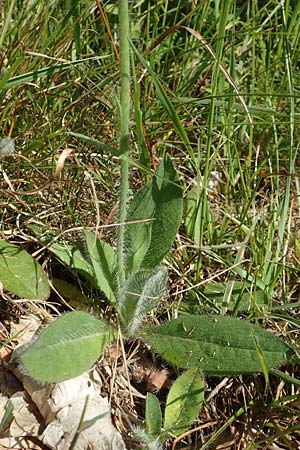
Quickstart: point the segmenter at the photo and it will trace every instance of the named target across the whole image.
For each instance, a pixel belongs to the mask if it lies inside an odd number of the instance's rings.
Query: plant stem
[[[124,241],[127,199],[129,186],[128,177],[128,164],[127,157],[129,153],[129,126],[130,104],[130,65],[129,42],[129,27],[128,4],[128,0],[119,0],[119,30],[120,52],[120,68],[121,84],[120,107],[120,155],[120,175],[121,179],[120,186],[119,213],[119,221],[117,249],[117,261],[119,284],[120,288],[125,280],[124,253]]]

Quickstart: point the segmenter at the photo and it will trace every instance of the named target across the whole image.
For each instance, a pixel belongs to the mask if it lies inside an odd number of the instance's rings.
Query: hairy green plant
[[[152,443],[167,433],[174,436],[189,427],[202,402],[203,380],[200,371],[208,374],[221,375],[272,371],[273,367],[289,361],[294,352],[290,347],[271,333],[248,321],[235,318],[191,314],[190,301],[178,318],[158,326],[144,326],[143,321],[147,313],[156,308],[166,293],[167,271],[161,264],[171,248],[182,219],[182,190],[177,173],[170,158],[165,155],[149,182],[128,201],[128,164],[132,164],[129,146],[130,88],[128,2],[120,0],[118,10],[120,21],[121,87],[119,148],[75,132],[69,133],[101,150],[120,158],[121,178],[119,221],[117,250],[88,231],[82,231],[79,243],[61,239],[53,241],[46,236],[42,240],[63,263],[88,280],[95,289],[102,292],[114,307],[125,336],[141,338],[170,362],[187,370],[176,381],[170,391],[163,422],[158,401],[148,395],[146,410],[146,432]],[[233,93],[221,77],[220,62],[223,57],[231,61],[231,77],[236,78],[244,60],[242,55],[239,67],[234,69],[235,52],[224,48],[224,35],[235,32],[235,24],[226,25],[233,2],[224,2],[221,6],[221,16],[215,33],[208,29],[216,43],[216,59],[211,63],[205,55],[186,78],[182,69],[184,65],[189,69],[191,61],[183,58],[187,45],[191,45],[191,38],[176,34],[181,46],[174,50],[179,54],[181,67],[165,55],[172,55],[175,32],[162,42],[165,52],[156,51],[156,59],[150,51],[149,61],[131,44],[132,51],[152,81],[159,104],[156,119],[150,105],[142,105],[146,116],[156,123],[161,111],[172,123],[197,173],[197,185],[187,196],[187,215],[185,222],[188,236],[198,248],[195,281],[198,281],[203,262],[204,242],[217,242],[215,247],[210,245],[207,251],[216,258],[215,249],[226,251],[240,245],[234,261],[239,265],[251,234],[250,254],[261,263],[261,278],[250,277],[247,271],[237,266],[230,270],[244,281],[240,282],[230,277],[228,282],[193,291],[213,303],[214,310],[236,312],[249,310],[248,298],[254,293],[254,305],[265,306],[283,269],[279,263],[284,242],[291,181],[287,185],[283,199],[276,198],[272,206],[272,215],[267,227],[262,220],[258,227],[256,218],[251,222],[254,195],[248,189],[248,183],[257,183],[256,174],[253,179],[249,177],[249,169],[252,159],[254,129],[250,123],[249,137],[239,113],[239,105],[233,101]],[[75,376],[90,367],[107,345],[115,338],[118,324],[99,320],[88,314],[75,311],[56,320],[20,358],[29,374],[46,381],[56,381]],[[25,264],[30,277],[22,284],[23,267],[17,265],[23,260],[24,251],[4,242],[1,247],[0,278],[4,288],[22,297],[46,299],[49,294],[49,287],[39,265],[28,256]],[[79,56],[83,49],[78,38],[80,30],[77,25],[74,31],[74,60],[68,62],[11,76],[24,60],[20,58],[11,66],[0,81],[3,91],[54,75],[89,62]],[[211,171],[218,158],[227,160],[225,189],[232,186],[232,195],[227,192],[224,214],[220,228],[213,226],[215,218],[207,193]],[[190,136],[195,137],[192,127],[187,134],[179,113],[184,113],[188,102],[193,106],[192,112],[200,108],[204,116],[209,112],[206,127],[195,126],[199,132],[197,147],[198,157],[190,142]],[[213,72],[211,94],[205,98],[186,98],[194,83],[210,66]],[[276,134],[275,113],[270,99],[269,108],[250,105],[249,110],[262,120],[269,114]],[[294,171],[293,134],[295,114],[293,103],[290,112],[291,122],[289,150],[290,172]],[[140,116],[139,131],[140,160],[149,173],[150,162],[145,153]],[[285,42],[284,51],[290,94],[294,92],[290,70],[289,47]],[[241,191],[244,195],[241,209],[235,215],[229,208],[235,193],[239,196]],[[242,168],[236,147],[245,140],[247,144],[246,166]],[[255,55],[255,32],[247,30],[247,35],[241,38],[240,48],[248,47],[248,42],[253,42],[252,50]],[[144,18],[149,34],[159,28],[157,22],[150,23],[149,12],[141,10],[141,24]],[[137,109],[153,87],[147,83],[141,101],[135,92],[134,104]],[[226,235],[227,221],[237,227],[236,241]],[[268,165],[278,158],[278,141],[274,149],[268,150]],[[272,245],[277,232],[274,224],[279,218],[279,236],[274,259]],[[59,39],[65,32],[66,23],[63,22],[57,35],[50,29],[52,40]],[[262,237],[267,232],[267,246],[260,246],[259,233],[249,233],[260,228]],[[175,73],[178,86],[175,97],[169,73]],[[238,144],[233,144],[232,135],[240,127]],[[200,168],[203,157],[203,141],[205,150],[205,164],[203,177]],[[198,24],[209,18],[207,5]],[[247,23],[249,11],[241,10],[240,14]],[[160,60],[164,62],[159,76],[156,71]],[[68,14],[78,21],[79,10]],[[98,86],[105,87],[110,82],[101,79]],[[46,32],[41,45],[46,52]],[[175,6],[173,13],[176,19],[180,8]],[[79,364],[71,364],[74,353]],[[165,86],[160,80],[164,74],[166,78]],[[102,58],[94,57],[98,64],[102,63]],[[168,16],[164,11],[164,22],[168,22]],[[266,21],[272,20],[266,10]],[[251,58],[255,73],[255,58]],[[43,368],[39,363],[43,354]],[[163,11],[164,2],[158,2]],[[267,248],[266,255],[261,248]]]
[[[45,300],[50,296],[50,290],[48,280],[46,275],[39,263],[24,250],[17,246],[6,241],[7,240],[0,239],[0,281],[2,284],[2,289],[10,291],[23,298]]]

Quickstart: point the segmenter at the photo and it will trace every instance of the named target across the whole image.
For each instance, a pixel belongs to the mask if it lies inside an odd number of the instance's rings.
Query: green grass
[[[203,2],[161,0],[155,1],[130,2],[133,70],[132,89],[130,188],[136,191],[166,151],[171,155],[180,174],[184,187],[187,211],[191,207],[189,225],[185,220],[172,255],[167,262],[172,280],[167,308],[169,316],[176,316],[180,310],[215,311],[252,317],[296,345],[299,338],[298,312],[300,247],[299,242],[300,190],[298,169],[300,82],[299,70],[300,2],[219,1]],[[119,184],[119,166],[117,158],[99,151],[69,133],[81,133],[118,149],[120,114],[119,96],[120,84],[118,59],[117,14],[115,2],[100,2],[109,26],[112,42],[96,3],[52,0],[46,2],[4,1],[4,16],[0,34],[0,120],[3,138],[10,136],[15,139],[16,154],[1,159],[0,205],[1,209],[1,235],[36,252],[40,247],[35,241],[28,225],[38,223],[58,234],[81,226],[92,227],[117,222],[113,210],[118,200]],[[271,375],[269,389],[265,393],[264,378],[259,376],[231,380],[230,392],[223,388],[210,400],[195,427],[206,421],[216,421],[216,425],[193,432],[181,443],[194,448],[204,448],[222,438],[230,440],[229,425],[235,423],[239,414],[236,439],[245,439],[245,448],[261,448],[269,442],[287,445],[299,441],[299,428],[295,423],[294,389],[291,379],[287,377],[283,390],[279,392],[280,374]],[[224,282],[224,302],[230,302],[236,284],[242,288],[232,309],[216,305],[203,288],[215,282]],[[67,159],[59,179],[53,178],[57,157],[66,148],[74,148],[74,155]],[[249,308],[241,313],[239,306],[244,291],[250,293]],[[257,434],[252,436],[246,426],[247,416],[254,421]],[[262,306],[256,300],[258,289],[265,291],[266,303]],[[299,378],[299,366],[287,368],[287,375]],[[50,273],[57,270],[57,264],[43,256]],[[113,229],[102,230],[115,245],[116,239]],[[213,389],[221,380],[207,379],[208,388]],[[76,231],[69,231],[70,236],[77,237]],[[188,28],[198,33],[198,38]]]

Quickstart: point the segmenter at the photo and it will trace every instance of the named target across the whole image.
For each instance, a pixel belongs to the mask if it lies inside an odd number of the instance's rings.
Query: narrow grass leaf
[[[150,153],[147,146],[146,137],[146,132],[143,123],[141,107],[140,103],[141,99],[141,92],[140,85],[138,82],[135,68],[134,59],[132,56],[132,72],[133,94],[133,101],[135,122],[136,138],[137,147],[139,151],[139,160],[141,164],[145,166],[149,169],[151,168],[151,162]]]
[[[253,343],[256,349],[258,357],[259,358],[262,370],[265,380],[265,395],[267,395],[267,392],[269,388],[269,376],[268,367],[264,357],[264,354],[257,339],[256,335],[254,331],[255,330],[251,330],[251,337],[253,341]]]
[[[46,300],[50,294],[50,290],[48,280],[46,275],[39,263],[24,250],[19,247],[4,240],[0,239],[0,281],[2,284],[4,289],[13,293],[22,298],[41,300]]]
[[[15,72],[22,63],[24,61],[24,57],[17,57],[12,66],[7,69],[4,71],[0,72],[0,92],[7,89],[7,85],[9,84],[11,79],[11,75]]]
[[[293,384],[299,386],[300,386],[300,379],[297,379],[292,376],[288,375],[288,374],[277,369],[270,369],[270,373],[273,375],[278,377],[284,381],[289,384]]]
[[[256,325],[252,325],[248,322],[225,316],[191,316],[187,315],[171,321],[163,325],[144,328],[141,334],[146,343],[150,345],[167,360],[180,367],[186,368],[199,367],[207,374],[224,376],[237,374],[261,372],[267,368],[269,369],[288,362],[294,354],[293,349],[273,334]],[[259,356],[253,336],[258,344],[261,352]],[[262,356],[266,367],[262,367],[261,361]]]
[[[88,144],[94,146],[94,147],[102,152],[111,154],[115,156],[120,156],[120,152],[119,149],[117,149],[107,144],[101,142],[95,139],[82,134],[73,132],[69,132],[68,134],[72,136],[76,137],[82,140]]]
[[[173,384],[168,395],[166,404],[164,426],[165,431],[173,435],[177,436],[189,429],[193,421],[197,417],[200,407],[204,400],[204,381],[199,372],[199,368],[191,368],[179,376]]]
[[[152,438],[158,438],[161,432],[162,422],[162,414],[161,410],[160,403],[157,397],[151,393],[148,392],[146,398],[146,407],[145,414],[146,430],[147,434]]]
[[[298,319],[290,315],[276,314],[272,314],[268,313],[268,318],[272,319],[276,319],[281,321],[285,321],[289,323],[294,327],[296,328],[300,328],[300,319]],[[285,305],[287,306],[291,308],[292,308],[292,305],[290,303],[289,305]],[[280,307],[282,305],[279,305],[279,309]]]
[[[13,415],[14,406],[13,405],[10,401],[7,406],[4,414],[0,423],[0,433],[2,433],[10,422]]]
[[[205,285],[203,289],[198,291],[203,297],[208,299],[210,302],[219,307],[225,307],[230,311],[236,310],[243,311],[248,310],[254,306],[263,306],[268,304],[268,296],[264,291],[257,286],[253,286],[245,281],[234,281],[234,283],[230,295],[229,301],[226,301],[225,296],[226,290],[232,281],[231,280],[224,282],[212,282]]]
[[[39,69],[19,75],[10,78],[1,89],[5,90],[28,83],[37,82],[41,78],[48,76],[52,76],[65,70],[69,68],[86,62],[92,60],[98,60],[103,58],[102,57],[93,57],[72,61],[68,61],[61,64],[58,64]]]
[[[59,318],[45,330],[31,346],[20,355],[21,362],[32,377],[43,381],[52,382],[58,382],[81,375],[85,370],[89,369],[106,347],[110,343],[114,337],[114,333],[111,326],[87,313],[78,311],[74,311]]]
[[[199,234],[201,229],[200,223],[203,219],[201,214],[202,212],[201,200],[202,200],[201,190],[197,185],[193,189],[189,190],[187,194],[185,199],[184,210],[184,222],[186,230],[187,235],[192,239],[196,245],[200,245],[201,241]]]
[[[188,152],[192,152],[192,148],[187,134],[185,129],[180,120],[175,108],[165,92],[156,74],[144,58],[138,51],[131,41],[131,46],[136,56],[139,61],[145,68],[148,71],[152,78],[153,83],[155,87],[157,96],[166,111],[176,130],[180,136],[184,144],[188,151]]]

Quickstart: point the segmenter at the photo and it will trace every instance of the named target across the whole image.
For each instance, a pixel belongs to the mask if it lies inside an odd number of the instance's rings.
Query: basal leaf
[[[97,359],[114,337],[114,333],[112,327],[87,313],[78,311],[74,311],[59,318],[49,326],[27,350],[20,355],[21,362],[32,377],[43,381],[52,382],[58,382],[75,377],[80,375],[92,365]]]
[[[113,303],[115,302],[115,253],[112,247],[107,243],[101,240],[95,238],[95,236],[92,232],[84,231],[78,243],[66,240],[55,241],[48,244],[48,248],[65,264],[72,269],[80,273],[89,280],[92,286],[103,291],[109,300]],[[50,239],[44,237],[42,241],[46,242]]]
[[[160,403],[157,397],[148,391],[146,399],[146,409],[145,414],[146,430],[147,434],[152,438],[156,438],[160,435],[161,431],[162,423],[162,415],[161,410]]]
[[[176,436],[189,429],[192,423],[196,418],[204,398],[204,381],[197,368],[192,368],[180,375],[173,384],[168,395],[165,412],[164,429]]]
[[[154,219],[151,229],[151,240],[146,254],[142,262],[142,267],[153,268],[159,264],[170,249],[174,241],[181,222],[182,212],[182,191],[178,177],[170,158],[166,156],[157,169],[156,175],[153,180],[152,194],[155,206]]]
[[[116,302],[115,294],[116,290],[115,282],[116,276],[115,272],[116,268],[115,253],[112,247],[107,243],[99,239],[96,239],[94,233],[88,231],[84,231],[84,236],[86,243],[86,250],[88,254],[90,266],[92,266],[95,280],[97,287],[104,292],[107,297],[112,303]]]
[[[119,309],[122,322],[126,325],[129,334],[134,335],[140,326],[145,315],[156,306],[166,292],[167,272],[165,269],[161,268],[157,270],[141,270],[133,273],[126,282],[119,295]]]
[[[68,304],[76,308],[81,309],[88,306],[90,299],[86,296],[82,292],[79,287],[74,284],[70,283],[63,279],[53,278],[52,277],[51,282],[54,287],[64,298],[68,300]]]
[[[262,356],[265,366],[270,369],[288,361],[294,353],[292,349],[280,339],[273,334],[256,325],[252,325],[248,322],[224,316],[191,316],[187,315],[171,321],[163,325],[144,328],[141,334],[145,341],[163,356],[167,360],[180,367],[186,368],[199,367],[207,374],[216,375],[229,375],[259,372],[263,370],[261,359]],[[260,352],[257,351],[258,345]]]
[[[92,280],[94,276],[93,269],[89,264],[82,253],[80,245],[74,242],[66,240],[60,240],[49,244],[48,246],[49,250],[55,254],[65,265],[78,272],[82,274],[89,279]]]
[[[24,250],[19,247],[4,240],[0,239],[0,281],[5,289],[23,298],[45,300],[50,296],[50,290],[48,280],[46,275],[39,263]]]
[[[10,155],[14,153],[15,151],[15,143],[13,139],[9,138],[5,138],[0,140],[0,158],[6,155]]]
[[[129,273],[140,268],[153,268],[159,265],[172,246],[181,221],[182,213],[182,192],[177,174],[169,157],[166,156],[161,162],[151,182],[138,192],[130,204],[128,209],[127,220],[130,222],[137,222],[139,223],[128,224],[126,232],[126,240],[127,244],[126,257],[127,272]]]
[[[155,208],[155,205],[152,193],[152,189],[153,181],[151,181],[135,195],[132,201],[130,202],[127,214],[127,221],[136,223],[129,223],[126,228],[126,260],[127,272],[130,273],[140,268],[142,262],[148,250],[151,239],[151,233]]]

